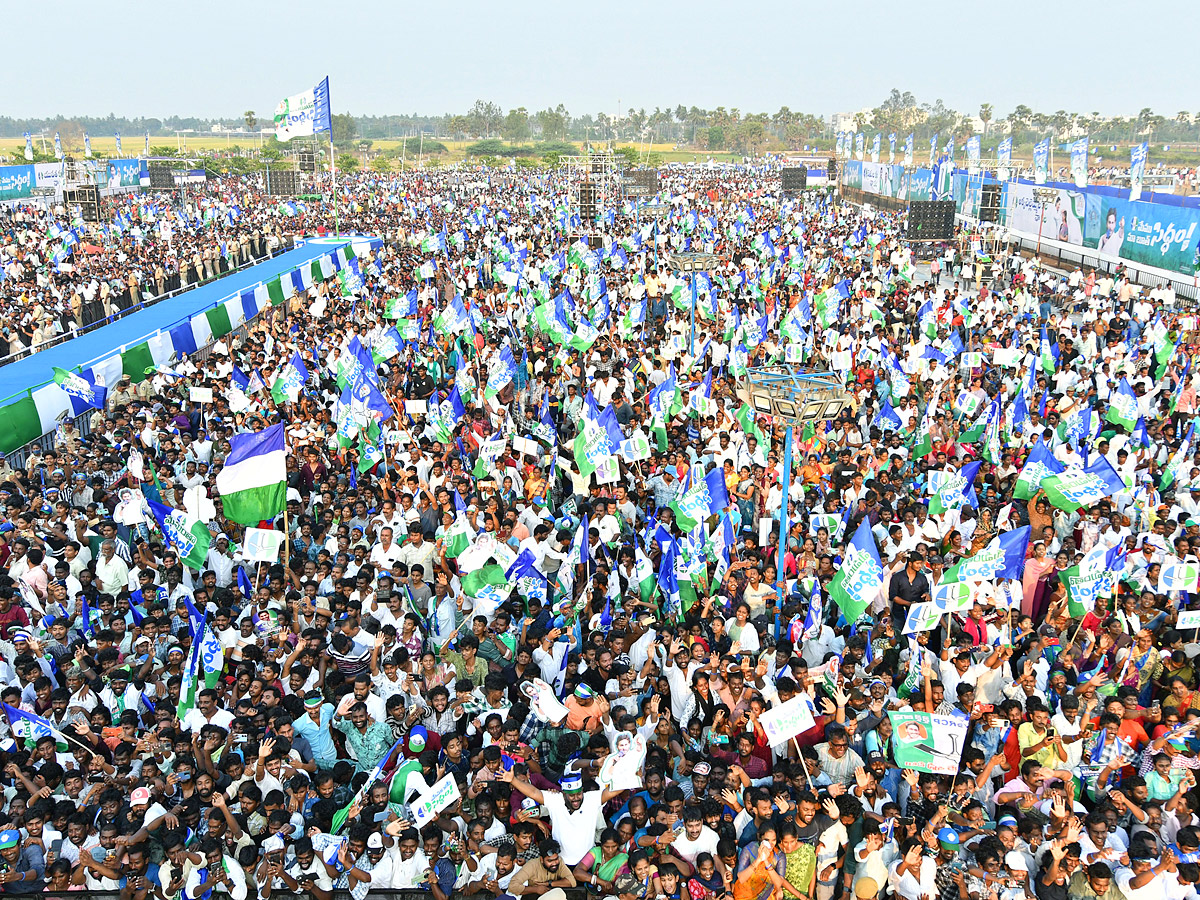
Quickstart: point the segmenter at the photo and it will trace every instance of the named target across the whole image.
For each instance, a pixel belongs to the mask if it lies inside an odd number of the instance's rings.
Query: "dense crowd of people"
[[[784,199],[770,169],[680,166],[663,171],[661,220],[620,199],[593,224],[580,223],[562,181],[526,173],[359,175],[343,180],[343,223],[384,243],[190,359],[108,389],[105,404],[57,431],[52,447],[0,461],[0,696],[6,711],[0,760],[0,891],[114,890],[134,900],[258,895],[419,889],[448,896],[588,895],[634,900],[823,900],[839,897],[963,900],[1195,898],[1200,874],[1200,698],[1196,697],[1200,514],[1193,315],[1159,290],[1144,294],[1122,276],[1051,272],[1022,257],[942,256],[920,265],[898,219],[854,210],[823,189]],[[36,302],[60,323],[103,277],[154,282],[149,271],[190,246],[283,232],[280,216],[241,181],[211,185],[213,204],[241,207],[234,223],[162,245],[122,230],[111,249],[67,272],[46,269],[47,210],[10,210],[0,240],[11,323]],[[268,519],[236,522],[217,487],[247,437],[279,427],[286,434],[287,480]],[[837,416],[786,426],[745,394],[754,370],[782,364],[843,377]],[[708,251],[720,261],[692,285],[669,262],[674,251]],[[312,203],[288,227],[324,230],[329,208]],[[204,532],[163,525],[156,504],[181,511]]]

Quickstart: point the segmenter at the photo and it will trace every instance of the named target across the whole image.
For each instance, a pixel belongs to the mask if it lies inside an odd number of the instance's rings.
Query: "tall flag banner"
[[[843,563],[830,583],[828,592],[848,622],[854,623],[879,595],[883,585],[883,569],[868,519],[864,518],[847,547]]]
[[[969,171],[974,172],[979,170],[980,156],[980,136],[974,135],[966,141],[967,166]]]
[[[658,585],[663,597],[662,610],[663,616],[675,616],[681,611],[681,597],[676,568],[676,563],[678,556],[678,544],[674,541],[669,541],[663,546],[658,575]]]
[[[182,564],[201,571],[204,567],[211,540],[211,533],[204,523],[189,516],[184,510],[174,509],[153,501],[146,500],[161,532],[178,554]]]
[[[881,134],[877,133],[874,137],[871,152],[871,162],[878,162],[879,158],[881,141]]]
[[[865,135],[860,132],[855,135],[855,154],[858,160],[863,160],[864,154]]]
[[[144,137],[144,154],[149,157],[150,149],[150,136],[147,130]]]
[[[935,160],[937,151],[938,141],[938,133],[934,133],[930,140],[930,149],[928,163],[932,166]]]
[[[32,161],[34,158],[34,153],[31,133],[25,132],[23,136],[25,141],[24,158],[28,161]]]
[[[998,171],[997,176],[1000,181],[1005,181],[1009,180],[1011,174],[1010,169],[1011,159],[1012,141],[1011,137],[1006,137],[998,146],[997,157],[998,155]]]
[[[1044,324],[1041,329],[1040,350],[1040,362],[1043,372],[1048,376],[1053,376],[1056,371],[1060,355],[1058,343],[1049,341],[1047,328]]]
[[[889,165],[894,163],[895,159],[896,140],[897,136],[895,132],[889,133],[889,156],[888,161]]]
[[[1050,142],[1049,138],[1045,138],[1035,144],[1033,149],[1034,167],[1034,177],[1035,183],[1041,185],[1046,183],[1048,174],[1048,167]]]
[[[1071,146],[1070,169],[1073,181],[1079,187],[1085,187],[1088,179],[1088,139],[1086,136],[1075,141]]]
[[[85,157],[90,159],[93,155],[90,140],[90,135],[85,131],[84,138],[84,145]]]
[[[913,161],[914,147],[914,134],[910,133],[906,140],[904,150],[904,165],[906,168],[911,166]]]
[[[291,360],[281,368],[271,388],[272,397],[276,404],[292,403],[296,401],[308,378],[309,373],[298,351],[295,351]]]
[[[509,346],[505,344],[500,351],[497,366],[488,377],[484,392],[484,398],[491,399],[503,390],[506,386],[514,381],[517,371],[517,364]]]
[[[63,160],[63,152],[59,133],[55,131],[54,140],[54,152],[56,160]]]
[[[280,423],[258,432],[235,435],[231,442],[231,450],[224,466],[216,480],[216,486],[222,500],[225,518],[240,524],[256,525],[283,512],[286,505],[286,452],[284,434],[284,424]]]
[[[122,156],[122,147],[121,136],[118,131],[115,135],[115,151],[117,156],[120,157]]]
[[[1129,201],[1138,201],[1141,196],[1144,176],[1148,155],[1148,141],[1131,147],[1130,184]]]
[[[320,132],[331,132],[331,112],[329,98],[329,80],[328,76],[311,89],[281,100],[275,111],[274,118],[276,140],[287,141],[294,137],[310,136]]]

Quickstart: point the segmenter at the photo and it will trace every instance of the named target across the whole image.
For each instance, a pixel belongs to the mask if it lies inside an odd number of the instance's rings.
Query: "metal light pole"
[[[642,210],[650,217],[654,219],[654,258],[655,270],[657,271],[659,265],[658,244],[659,231],[658,230],[659,221],[670,214],[670,206],[659,201],[655,200],[654,202],[645,204]]]
[[[716,267],[720,262],[720,258],[715,254],[703,252],[679,252],[671,254],[668,258],[668,264],[673,268],[690,276],[691,286],[689,355],[694,357],[695,347],[695,320],[697,300],[697,292],[696,275],[700,272],[705,272]]]
[[[1056,189],[1041,187],[1033,187],[1034,200],[1040,204],[1039,227],[1037,243],[1035,251],[1035,258],[1040,255],[1040,245],[1042,234],[1042,230],[1044,223],[1045,210],[1048,204],[1052,202],[1056,199],[1058,193]]]
[[[786,585],[784,565],[789,525],[789,490],[793,464],[793,430],[798,425],[812,424],[834,418],[852,404],[840,375],[829,372],[803,372],[787,364],[748,369],[745,391],[747,401],[755,414],[768,415],[785,426],[784,461],[777,559],[777,575],[776,638],[779,631],[779,613],[782,608]]]

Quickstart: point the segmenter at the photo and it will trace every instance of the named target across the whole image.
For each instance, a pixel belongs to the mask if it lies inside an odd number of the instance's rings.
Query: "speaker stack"
[[[266,175],[267,194],[271,196],[294,196],[298,193],[297,184],[297,172],[292,169],[268,169]]]
[[[951,201],[912,201],[909,206],[908,227],[908,241],[948,241],[953,239],[955,223],[955,202]]]
[[[797,167],[786,167],[782,169],[781,178],[781,184],[783,195],[790,198],[798,196],[807,187],[807,167],[802,165]]]
[[[980,221],[999,223],[1002,203],[1002,186],[998,183],[985,183],[982,187],[979,214]]]
[[[583,222],[594,222],[598,216],[598,210],[597,206],[598,194],[596,185],[586,182],[579,185],[579,197],[580,217]]]
[[[174,173],[169,165],[161,164],[150,164],[148,168],[149,182],[149,189],[159,191],[173,191],[176,187]]]

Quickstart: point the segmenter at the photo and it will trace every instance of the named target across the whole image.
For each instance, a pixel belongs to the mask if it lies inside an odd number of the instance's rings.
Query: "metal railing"
[[[293,236],[287,236],[275,251],[267,251],[263,257],[251,257],[249,262],[239,264],[212,277],[196,281],[159,295],[153,295],[125,309],[116,311],[103,318],[55,336],[33,347],[28,347],[0,358],[0,367],[18,361],[42,351],[64,343],[114,322],[131,314],[151,307],[161,302],[181,295],[199,287],[215,283],[233,273],[250,268],[288,251],[293,248],[294,240]]]
[[[1005,228],[1003,233],[1008,243],[1037,256],[1037,262],[1047,267],[1060,269],[1085,267],[1113,276],[1119,267],[1124,267],[1126,275],[1132,283],[1141,287],[1152,288],[1170,285],[1178,298],[1189,302],[1182,304],[1182,308],[1193,308],[1200,300],[1200,285],[1195,277],[1190,278],[1184,274],[1164,275],[1149,271],[1135,262],[1101,256],[1094,250],[1081,245],[1067,244],[1044,237],[1039,241],[1036,237]],[[842,192],[844,200],[857,205],[868,205],[877,211],[903,213],[908,209],[909,201],[870,193],[843,185]],[[975,223],[977,219],[956,213],[956,222],[968,224]]]
[[[8,453],[6,458],[14,468],[23,468],[30,453],[35,449],[43,453],[54,448],[57,432],[50,432]],[[276,309],[273,305],[268,307],[229,332],[223,339],[231,342],[245,335],[252,324],[262,317],[265,312]],[[76,425],[76,432],[80,439],[85,439],[91,435],[90,423],[95,410],[89,410],[73,418]],[[207,360],[216,341],[215,339],[196,349],[198,350],[189,358],[198,365]]]

